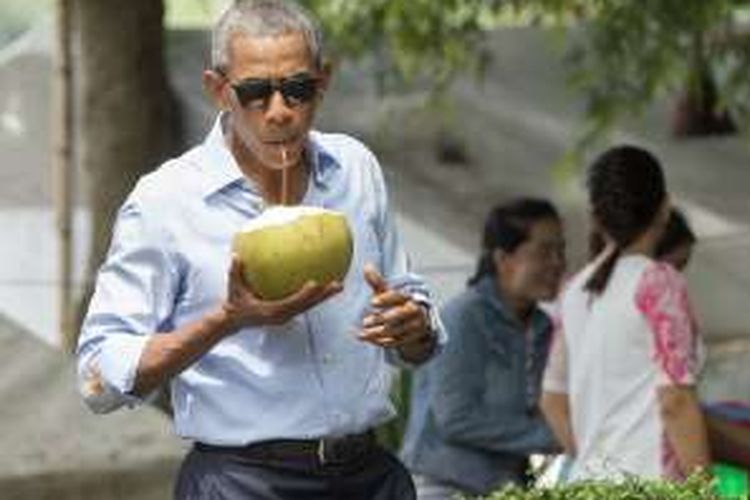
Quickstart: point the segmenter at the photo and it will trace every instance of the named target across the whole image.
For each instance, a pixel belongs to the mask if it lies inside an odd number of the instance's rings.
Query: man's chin
[[[289,158],[285,160],[280,158],[268,158],[263,161],[263,165],[269,170],[282,171],[288,168],[294,167],[298,162],[297,157],[293,158],[295,159]]]
[[[295,144],[263,144],[264,153],[262,157],[263,164],[268,168],[274,170],[283,170],[287,168],[292,167],[300,162],[302,155],[300,148]]]
[[[256,157],[264,168],[271,170],[276,170],[280,171],[294,165],[296,162],[292,155],[287,155],[286,158],[281,155],[271,153],[263,151],[264,154],[256,155]]]

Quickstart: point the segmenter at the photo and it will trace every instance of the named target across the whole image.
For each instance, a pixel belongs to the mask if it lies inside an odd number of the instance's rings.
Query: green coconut
[[[313,280],[321,285],[336,281],[343,282],[351,263],[353,244],[351,232],[345,215],[339,212],[310,206],[276,206],[268,209],[251,221],[233,237],[233,250],[242,262],[245,279],[259,297],[268,300],[282,299],[300,290],[306,282]]]

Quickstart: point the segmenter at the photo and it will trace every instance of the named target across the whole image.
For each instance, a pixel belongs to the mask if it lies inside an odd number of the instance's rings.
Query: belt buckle
[[[354,435],[334,437],[325,437],[321,438],[317,441],[316,452],[317,457],[321,465],[339,464],[344,464],[356,459],[366,452],[368,446],[368,442],[360,436]]]
[[[318,440],[317,447],[317,457],[321,465],[343,464],[352,459],[354,455],[354,450],[349,436],[342,437],[325,437]]]

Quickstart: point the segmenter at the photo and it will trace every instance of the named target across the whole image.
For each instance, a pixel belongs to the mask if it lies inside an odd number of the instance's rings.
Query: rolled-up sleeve
[[[114,230],[111,246],[105,262],[98,273],[95,290],[82,326],[77,352],[79,389],[85,401],[93,411],[101,413],[111,411],[123,405],[134,405],[140,400],[132,395],[139,360],[149,337],[166,324],[171,314],[179,279],[167,251],[165,232],[151,224],[136,201],[130,200],[120,210]]]

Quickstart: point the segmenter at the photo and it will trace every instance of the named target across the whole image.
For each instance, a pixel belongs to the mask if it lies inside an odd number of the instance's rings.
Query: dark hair
[[[468,285],[473,285],[486,275],[496,273],[493,257],[493,251],[498,248],[506,252],[513,252],[529,238],[532,226],[538,221],[546,219],[560,219],[558,212],[548,200],[525,197],[516,199],[492,208],[486,217],[482,239],[481,254],[474,274],[468,281]]]
[[[590,231],[588,243],[589,260],[593,260],[605,249],[606,243],[604,236],[599,229],[595,228]]]
[[[662,258],[682,245],[688,245],[696,242],[696,237],[689,224],[686,217],[682,211],[674,207],[670,213],[669,219],[662,236],[656,247],[654,255],[658,259]]]
[[[594,221],[599,230],[605,233],[615,242],[616,248],[599,266],[586,284],[585,289],[600,294],[606,287],[615,264],[622,250],[638,238],[652,223],[666,197],[666,184],[661,166],[656,158],[646,150],[634,146],[624,145],[609,149],[595,160],[589,169],[587,183],[590,204]]]

